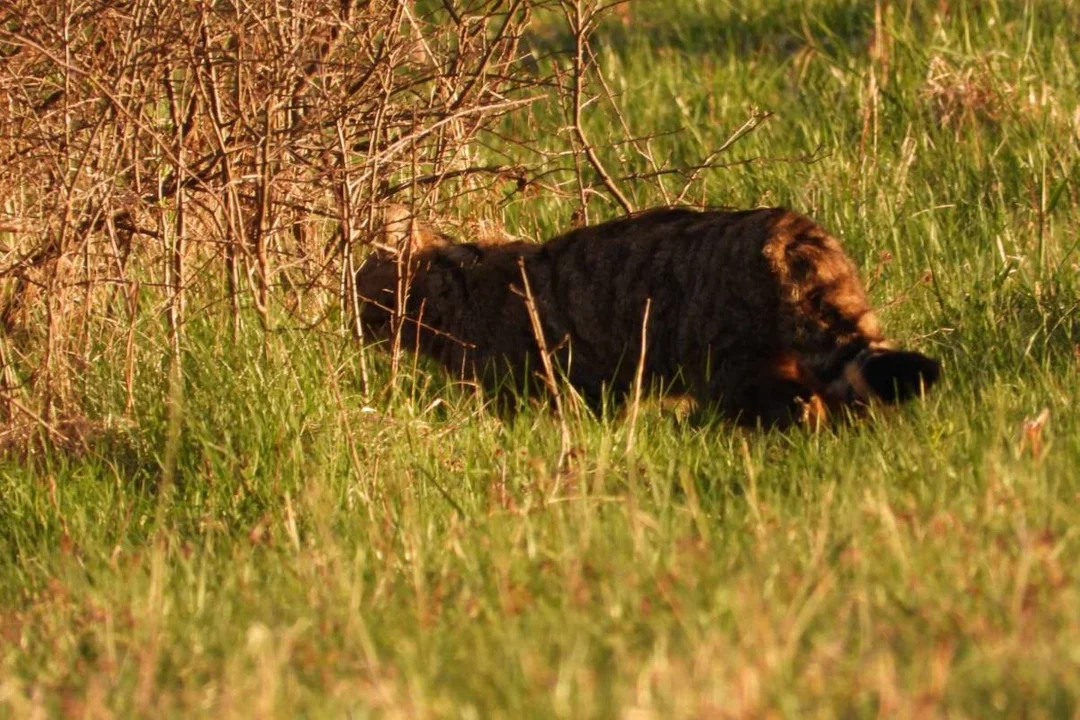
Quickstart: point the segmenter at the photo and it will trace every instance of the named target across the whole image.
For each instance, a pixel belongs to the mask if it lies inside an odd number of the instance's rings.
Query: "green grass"
[[[891,2],[888,59],[872,55],[873,2],[639,1],[628,26],[611,20],[595,36],[602,67],[635,133],[664,133],[653,142],[657,160],[690,164],[724,141],[755,106],[776,114],[724,156],[758,161],[709,172],[694,199],[724,205],[787,204],[811,214],[841,237],[864,269],[891,335],[944,360],[945,380],[927,401],[836,430],[762,433],[684,423],[651,407],[640,416],[631,453],[626,419],[569,418],[573,451],[567,470],[555,468],[561,433],[554,413],[537,407],[505,422],[425,364],[390,384],[385,356],[368,349],[372,392],[361,385],[360,347],[334,335],[282,330],[264,339],[253,317],[235,343],[222,316],[199,314],[187,327],[186,397],[174,483],[161,481],[167,443],[162,319],[148,310],[139,325],[132,418],[124,416],[124,327],[103,335],[81,385],[89,416],[106,429],[86,448],[0,461],[0,714],[207,716],[593,717],[854,716],[1066,717],[1077,711],[1080,688],[1080,335],[1078,13],[1076,2],[953,2],[945,19],[929,12],[937,3]],[[574,199],[543,197],[504,208],[507,229],[535,238],[568,226]],[[599,105],[587,114],[587,130],[597,142],[616,135],[610,115]],[[662,201],[654,183],[627,185],[641,207]],[[1045,409],[1050,413],[1034,449],[1023,424]],[[537,45],[558,47],[565,39],[554,24],[538,28]],[[513,131],[534,132],[555,114],[541,107]],[[602,157],[623,173],[648,170],[640,158]],[[596,202],[593,216],[612,215],[615,208]],[[818,152],[814,163],[782,161]]]

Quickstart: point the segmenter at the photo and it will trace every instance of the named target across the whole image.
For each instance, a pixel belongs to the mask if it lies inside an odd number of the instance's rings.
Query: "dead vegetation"
[[[174,3],[105,0],[79,5],[16,0],[0,16],[0,336],[0,420],[13,438],[41,434],[63,442],[59,427],[82,413],[76,380],[100,347],[124,348],[127,410],[131,412],[135,348],[167,359],[168,407],[183,400],[182,350],[187,322],[203,313],[226,313],[234,335],[254,321],[267,333],[287,320],[291,327],[330,327],[357,333],[354,282],[358,248],[371,241],[381,207],[396,201],[423,215],[480,191],[489,199],[543,193],[578,201],[581,222],[598,198],[629,212],[635,205],[620,185],[634,180],[655,183],[670,202],[683,202],[691,185],[736,141],[769,116],[759,112],[702,164],[683,170],[654,155],[648,135],[630,127],[599,71],[590,40],[603,15],[619,7],[586,0],[534,0],[422,3],[403,0]],[[535,58],[526,41],[530,19],[537,13],[566,26],[571,46]],[[522,164],[505,152],[485,152],[485,139],[513,113],[523,114],[532,139],[498,136],[501,148],[521,148]],[[589,105],[602,105],[619,120],[609,137],[589,138],[582,117]],[[630,151],[650,171],[628,175],[606,166],[600,151],[618,146],[618,159]],[[538,127],[530,106],[542,98],[555,111],[557,127]],[[162,315],[165,332],[142,337],[136,324],[149,310]],[[478,234],[501,236],[497,221],[480,220]]]
[[[995,80],[988,63],[966,65],[959,67],[944,57],[935,56],[931,60],[922,94],[940,126],[952,128],[958,132],[965,125],[982,122],[997,123],[1000,118],[1006,101],[999,88],[1000,82]]]
[[[349,2],[164,3],[141,0],[82,4],[14,2],[0,18],[0,329],[0,421],[58,428],[55,418],[77,410],[73,382],[97,342],[131,343],[137,314],[144,306],[163,310],[168,328],[168,355],[177,358],[190,314],[227,308],[235,328],[253,316],[268,330],[284,314],[312,324],[334,309],[350,314],[350,248],[366,236],[378,203],[403,194],[422,206],[509,176],[522,178],[522,169],[479,163],[475,139],[502,117],[542,96],[545,84],[523,62],[519,42],[536,2],[474,3],[467,8],[395,1]]]

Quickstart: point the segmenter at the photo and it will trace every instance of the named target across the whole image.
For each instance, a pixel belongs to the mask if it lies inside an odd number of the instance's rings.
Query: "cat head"
[[[825,382],[823,394],[828,404],[859,407],[878,402],[888,405],[900,403],[922,395],[939,380],[941,373],[941,362],[919,352],[898,350],[881,346],[863,348],[848,359],[843,360],[835,366],[833,377]]]

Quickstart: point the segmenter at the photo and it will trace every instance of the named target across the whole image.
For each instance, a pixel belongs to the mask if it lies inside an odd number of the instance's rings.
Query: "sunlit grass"
[[[367,349],[372,388],[361,385],[360,348],[336,336],[282,329],[265,341],[253,318],[235,344],[220,317],[197,317],[188,327],[184,417],[176,483],[160,483],[166,433],[161,320],[148,312],[142,322],[131,420],[125,420],[124,346],[106,338],[84,381],[97,429],[88,445],[0,463],[0,707],[11,716],[74,715],[593,717],[842,716],[1069,716],[1080,693],[1080,472],[1080,365],[1077,66],[1076,3],[954,2],[944,18],[917,4],[894,2],[881,21],[890,40],[874,44],[874,2],[740,3],[638,1],[625,24],[611,19],[595,36],[605,74],[634,133],[655,134],[656,161],[691,164],[725,141],[755,107],[775,115],[723,156],[742,163],[709,172],[694,200],[720,205],[786,204],[811,214],[842,238],[863,268],[892,335],[945,361],[945,380],[926,401],[835,430],[762,433],[684,422],[650,404],[639,418],[633,452],[626,452],[627,419],[567,413],[573,447],[567,469],[559,470],[560,422],[539,406],[506,420],[424,362],[391,384],[384,354]],[[575,201],[555,196],[507,206],[503,218],[510,231],[537,238],[568,226]],[[599,104],[586,121],[597,143],[622,132]],[[642,208],[664,198],[654,183],[627,184]],[[563,43],[555,21],[541,18],[534,46]],[[602,155],[623,174],[649,170],[642,158]],[[616,213],[598,200],[594,217]]]

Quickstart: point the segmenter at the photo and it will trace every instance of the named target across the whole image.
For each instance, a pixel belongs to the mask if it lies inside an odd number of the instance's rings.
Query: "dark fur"
[[[747,423],[786,424],[805,416],[807,406],[861,405],[875,397],[887,403],[907,399],[938,380],[939,363],[920,354],[889,350],[854,267],[835,239],[806,217],[778,208],[732,212],[659,209],[567,233],[544,243],[455,244],[435,234],[413,232],[411,248],[373,253],[357,274],[357,289],[365,302],[361,321],[367,333],[382,338],[391,336],[400,287],[408,287],[400,329],[403,348],[416,347],[452,370],[494,389],[509,380],[518,389],[543,366],[523,295],[521,265],[525,268],[546,343],[569,382],[590,401],[598,402],[605,387],[617,396],[631,389],[639,356],[643,313],[650,300],[643,378]],[[402,283],[398,270],[407,269],[407,283]]]

